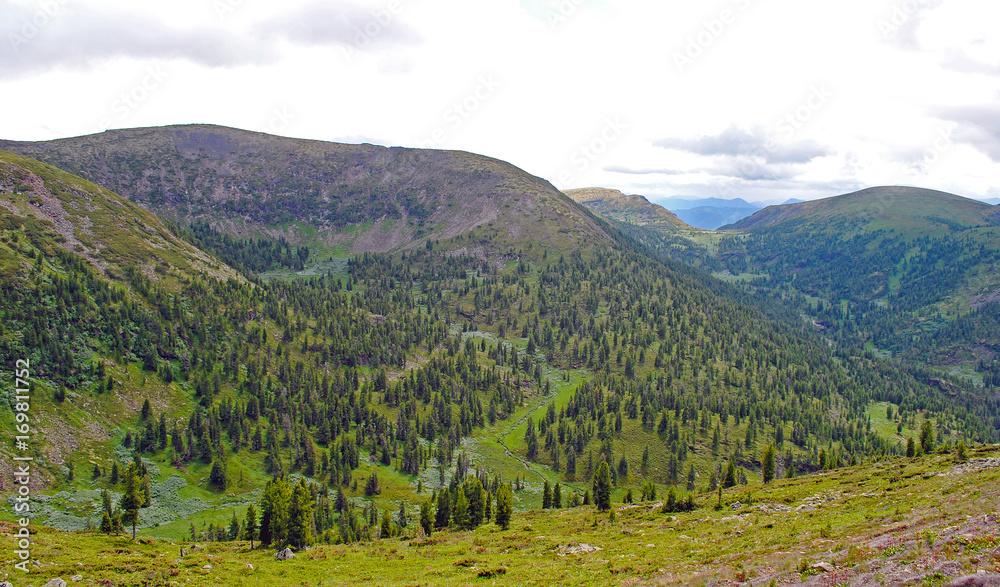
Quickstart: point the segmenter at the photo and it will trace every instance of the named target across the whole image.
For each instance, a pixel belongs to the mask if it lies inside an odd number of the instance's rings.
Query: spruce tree
[[[451,519],[451,499],[450,492],[445,489],[438,494],[436,507],[435,522],[435,527],[441,529],[446,528],[449,526]]]
[[[457,489],[453,511],[452,520],[455,526],[459,529],[470,529],[469,507],[469,503],[461,486]]]
[[[736,486],[737,482],[736,475],[735,464],[733,459],[730,459],[727,464],[726,470],[722,485],[723,488],[730,488]]]
[[[513,492],[508,484],[502,484],[497,492],[496,514],[495,516],[496,524],[503,530],[507,530],[509,527],[513,510]]]
[[[775,451],[773,445],[768,445],[762,459],[762,475],[764,483],[767,484],[771,482],[775,477]]]
[[[257,512],[253,503],[248,505],[243,524],[243,532],[244,538],[250,541],[250,545],[251,551],[254,547],[254,541],[256,537],[258,528]]]
[[[299,548],[309,545],[312,541],[312,525],[314,505],[312,494],[304,479],[301,479],[292,492],[288,510],[288,542]]]
[[[423,530],[425,535],[430,536],[433,529],[434,521],[432,511],[431,501],[429,500],[422,503],[420,507],[420,525]]]
[[[126,468],[124,476],[124,491],[120,503],[120,507],[123,513],[122,520],[124,524],[130,524],[132,527],[132,539],[135,540],[136,534],[136,529],[139,519],[139,509],[145,505],[145,499],[142,490],[142,480],[139,472],[134,464],[129,464]]]
[[[610,468],[606,461],[602,461],[598,467],[593,480],[593,491],[595,504],[598,510],[603,511],[610,509],[611,505],[611,475]]]

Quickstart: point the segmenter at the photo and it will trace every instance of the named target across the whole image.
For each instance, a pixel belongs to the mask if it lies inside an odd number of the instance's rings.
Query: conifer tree
[[[611,505],[611,477],[610,468],[606,461],[602,461],[598,467],[593,480],[593,492],[595,504],[598,510],[603,511],[610,509]]]
[[[135,540],[136,534],[136,529],[139,519],[139,510],[146,504],[142,489],[142,480],[139,472],[132,462],[126,468],[124,475],[124,491],[120,503],[120,507],[123,513],[122,520],[124,524],[130,524],[132,527],[132,539]]]
[[[469,503],[461,486],[459,486],[456,494],[452,518],[453,524],[459,529],[470,529]]]
[[[495,517],[496,523],[502,530],[507,530],[509,527],[513,510],[513,492],[508,484],[502,484],[497,492],[496,514]]]
[[[762,460],[762,475],[764,483],[767,484],[771,482],[775,477],[775,451],[773,445],[768,445],[764,453]]]
[[[432,532],[434,523],[432,512],[431,500],[429,500],[422,503],[420,507],[420,525],[426,535],[430,536]]]
[[[250,545],[251,551],[254,547],[254,541],[257,535],[258,525],[256,506],[252,503],[248,505],[243,524],[243,532],[244,538],[250,541]]]

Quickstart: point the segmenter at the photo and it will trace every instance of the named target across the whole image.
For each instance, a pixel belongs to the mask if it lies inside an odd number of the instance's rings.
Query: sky
[[[354,1],[176,0],[164,1],[0,0],[0,139],[45,140],[125,128],[192,123],[211,123],[286,136],[343,142],[470,151],[506,160],[564,189],[599,185],[658,199],[674,196],[741,198],[752,201],[818,198],[878,185],[914,185],[980,198],[1000,197],[1000,2],[992,0],[711,0],[706,2],[606,0],[358,0]]]

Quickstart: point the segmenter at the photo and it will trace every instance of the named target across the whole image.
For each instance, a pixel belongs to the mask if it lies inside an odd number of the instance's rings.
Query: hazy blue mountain
[[[715,229],[723,225],[736,222],[751,215],[765,206],[740,199],[671,197],[658,200],[655,202],[671,211],[686,223],[696,228],[709,229]]]

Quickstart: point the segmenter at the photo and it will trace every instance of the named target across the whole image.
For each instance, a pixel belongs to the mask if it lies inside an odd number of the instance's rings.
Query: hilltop
[[[347,254],[404,249],[423,245],[426,240],[448,239],[480,227],[498,227],[504,238],[495,245],[525,242],[562,249],[584,243],[613,243],[598,221],[547,182],[500,160],[465,152],[381,147],[368,144],[356,145],[288,138],[212,125],[180,125],[167,127],[112,130],[93,135],[42,142],[0,141],[0,147],[46,162],[108,188],[181,225],[200,220],[229,235],[283,237],[292,243],[324,247]]]
[[[1000,225],[1000,214],[995,207],[980,201],[940,191],[902,186],[871,187],[870,188],[834,197],[768,207],[722,229],[749,230],[794,226],[794,230],[820,229],[826,232],[839,229],[846,229],[845,238],[864,232],[875,232],[890,223],[893,230],[904,232],[905,237],[914,238],[948,230],[952,231]]]
[[[147,210],[108,190],[49,165],[5,151],[0,151],[0,199],[7,230],[22,228],[29,237],[29,243],[8,242],[3,245],[6,275],[11,278],[18,273],[17,258],[23,258],[25,246],[37,248],[40,253],[54,255],[56,249],[82,257],[103,273],[118,277],[126,266],[138,268],[153,279],[189,279],[196,275],[229,278],[237,276],[235,272],[171,232],[160,219]]]
[[[603,216],[624,222],[639,225],[647,225],[654,224],[663,229],[686,230],[692,229],[674,214],[662,206],[652,203],[642,195],[625,195],[619,190],[591,187],[585,188],[563,190],[565,194],[575,201]]]
[[[848,345],[869,345],[912,361],[914,365],[932,366],[977,384],[989,383],[999,371],[1000,348],[993,342],[998,329],[1000,290],[1000,210],[990,204],[939,191],[897,186],[872,188],[835,197],[767,208],[727,228],[731,234],[719,242],[720,259],[731,274],[744,276],[754,287],[777,294],[782,290],[796,292],[781,298],[810,316],[824,334]],[[970,320],[979,325],[970,329]]]

